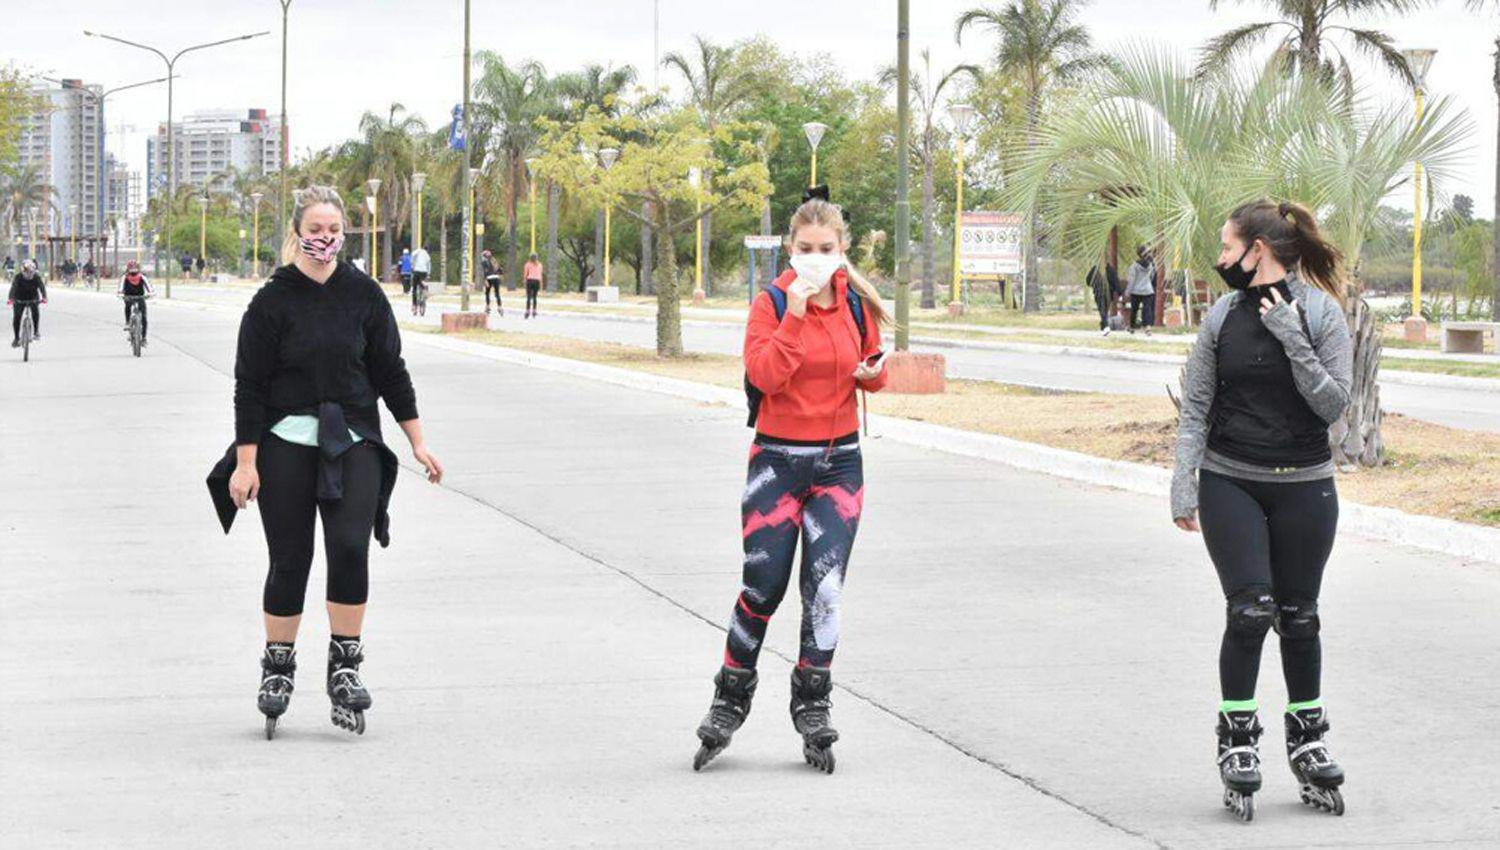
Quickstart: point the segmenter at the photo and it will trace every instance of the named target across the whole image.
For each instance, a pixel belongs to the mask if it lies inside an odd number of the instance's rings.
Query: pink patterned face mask
[[[344,242],[344,237],[341,232],[335,235],[327,236],[304,237],[299,240],[300,251],[315,263],[324,264],[334,262]]]

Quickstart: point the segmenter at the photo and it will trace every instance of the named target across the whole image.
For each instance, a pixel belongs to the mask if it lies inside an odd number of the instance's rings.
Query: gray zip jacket
[[[1270,481],[1301,481],[1329,477],[1334,473],[1331,462],[1312,469],[1276,470],[1220,459],[1211,452],[1205,457],[1210,415],[1218,384],[1217,339],[1226,317],[1241,297],[1259,297],[1255,291],[1226,293],[1208,310],[1186,365],[1171,490],[1172,518],[1192,517],[1198,506],[1198,473],[1201,468],[1249,480]],[[1268,330],[1283,344],[1298,391],[1317,415],[1330,424],[1338,421],[1349,405],[1352,376],[1352,344],[1342,307],[1333,297],[1289,271],[1287,283],[1296,307],[1308,313],[1308,326],[1317,330],[1317,338],[1311,340],[1297,311],[1290,305],[1278,305],[1261,317]]]

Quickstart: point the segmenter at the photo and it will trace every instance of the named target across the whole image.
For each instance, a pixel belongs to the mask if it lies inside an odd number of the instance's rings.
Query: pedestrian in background
[[[1154,322],[1156,295],[1156,267],[1152,256],[1144,244],[1137,247],[1137,258],[1127,271],[1127,286],[1126,293],[1130,300],[1130,317],[1129,330],[1133,334],[1138,327],[1144,326],[1149,336]]]

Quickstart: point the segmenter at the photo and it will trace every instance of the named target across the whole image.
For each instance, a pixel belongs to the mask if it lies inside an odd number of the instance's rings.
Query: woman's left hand
[[[885,358],[881,357],[873,367],[862,360],[854,373],[854,378],[858,381],[871,381],[878,377],[884,369],[885,362]]]
[[[444,470],[437,458],[426,448],[425,444],[419,444],[412,447],[414,458],[424,467],[427,473],[427,478],[430,483],[436,484],[441,482]]]
[[[1286,301],[1279,290],[1274,288],[1270,288],[1270,298],[1262,297],[1259,311],[1261,316],[1265,317],[1270,310],[1280,305],[1286,305],[1293,311],[1294,317],[1298,311],[1298,307],[1295,301]]]

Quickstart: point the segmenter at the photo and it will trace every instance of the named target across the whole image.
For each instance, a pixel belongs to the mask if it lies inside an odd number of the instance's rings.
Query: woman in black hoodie
[[[344,208],[334,189],[316,186],[298,193],[281,266],[253,299],[241,321],[235,370],[235,442],[208,480],[227,533],[236,511],[258,500],[271,562],[263,597],[267,643],[262,660],[263,678],[258,700],[269,738],[289,703],[296,664],[294,648],[313,551],[315,516],[322,515],[327,566],[327,605],[331,629],[327,686],[334,724],[362,734],[371,699],[358,674],[364,651],[360,637],[368,584],[367,560],[371,533],[385,548],[389,543],[387,508],[398,460],[382,440],[376,397],[381,398],[408,438],[414,456],[435,484],[444,470],[425,445],[412,384],[401,354],[400,337],[391,305],[374,279],[336,258],[343,242]]]

